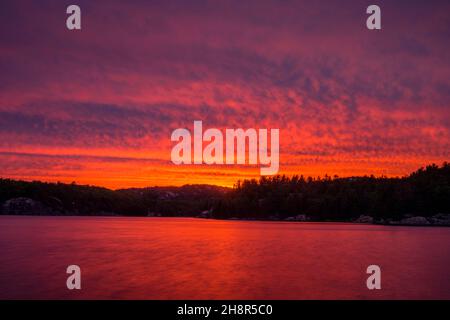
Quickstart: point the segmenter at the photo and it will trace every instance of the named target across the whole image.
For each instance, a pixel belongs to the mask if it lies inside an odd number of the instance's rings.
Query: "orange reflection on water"
[[[347,224],[262,222],[248,221],[227,221],[173,218],[37,217],[21,217],[1,216],[0,221],[0,288],[0,299],[22,298],[107,299],[450,299],[450,285],[448,274],[450,252],[445,244],[450,243],[450,228],[395,227]],[[66,267],[72,264],[80,265],[82,272],[82,291],[70,291],[66,289]],[[366,267],[372,264],[380,265],[382,272],[382,290],[369,291],[366,287]]]

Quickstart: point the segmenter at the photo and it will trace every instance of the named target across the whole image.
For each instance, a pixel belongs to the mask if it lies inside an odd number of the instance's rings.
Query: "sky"
[[[193,130],[193,120],[202,120],[204,128],[280,128],[280,174],[313,176],[334,175],[342,176],[369,175],[402,176],[430,163],[440,163],[450,160],[450,1],[375,1],[381,8],[381,30],[367,30],[366,25],[368,1],[233,1],[83,1],[33,1],[1,0],[0,5],[0,177],[10,179],[72,182],[117,188],[194,184],[201,183],[231,186],[239,179],[257,178],[260,173],[259,166],[237,165],[174,165],[169,158],[174,144],[170,139],[172,131],[178,128]],[[81,30],[70,31],[66,27],[66,7],[75,3],[81,7]]]

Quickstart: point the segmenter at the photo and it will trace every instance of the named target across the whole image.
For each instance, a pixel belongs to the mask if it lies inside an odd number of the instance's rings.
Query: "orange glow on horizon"
[[[114,189],[137,187],[164,186],[179,186],[187,184],[206,184],[231,187],[239,180],[252,179],[259,179],[260,171],[258,166],[238,165],[174,165],[167,159],[152,160],[147,158],[135,158],[131,155],[126,154],[121,157],[114,153],[109,158],[105,152],[94,156],[69,154],[59,155],[51,152],[47,154],[27,154],[27,156],[3,153],[3,157],[8,159],[7,163],[17,163],[20,169],[3,172],[0,177],[29,181],[57,182],[99,186]],[[421,167],[433,163],[440,164],[448,159],[442,158],[420,158],[406,159],[399,157],[368,159],[325,157],[317,158],[306,156],[289,156],[282,154],[279,175],[301,175],[308,177],[338,176],[342,177],[372,175],[377,176],[398,177],[407,175]],[[39,163],[45,162],[45,166],[52,169],[46,170],[37,170],[32,167]],[[28,156],[30,164],[23,163]]]

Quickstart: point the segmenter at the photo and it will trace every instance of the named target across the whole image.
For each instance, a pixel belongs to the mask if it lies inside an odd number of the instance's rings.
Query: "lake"
[[[331,223],[301,223],[211,220],[183,218],[70,217],[0,216],[0,299],[250,299],[450,299],[450,228],[385,226]],[[66,285],[66,267],[73,264],[81,267],[81,290],[67,290]],[[366,286],[366,268],[374,264],[381,267],[381,290],[368,290]]]

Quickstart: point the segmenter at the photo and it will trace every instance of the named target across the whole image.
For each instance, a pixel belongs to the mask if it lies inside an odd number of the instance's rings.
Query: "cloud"
[[[450,23],[446,13],[450,8],[447,1],[380,1],[383,28],[379,33],[365,29],[365,2],[307,1],[154,1],[111,1],[107,3],[79,0],[82,11],[82,30],[74,33],[65,29],[65,3],[50,1],[7,1],[1,3],[0,28],[9,31],[0,33],[0,152],[17,153],[16,159],[25,159],[23,153],[60,153],[65,156],[86,154],[124,158],[140,157],[167,161],[170,154],[170,132],[177,127],[191,128],[193,120],[202,120],[207,127],[228,128],[232,127],[281,128],[282,174],[300,170],[315,174],[348,172],[403,174],[427,162],[448,160],[450,135],[449,45]],[[181,168],[174,167],[170,173],[159,163],[133,163],[123,160],[123,166],[112,165],[109,174],[113,177],[134,166],[159,171],[154,184],[176,179],[177,183],[211,175],[209,182],[214,182],[214,169],[207,168],[196,176],[186,176]],[[79,175],[101,182],[95,171],[90,171],[83,164],[89,160],[82,158],[69,161],[77,166]],[[43,178],[53,171],[48,159],[47,170],[39,169]],[[236,173],[236,178],[255,174],[244,169]],[[11,170],[0,169],[0,175],[11,174]],[[71,177],[77,177],[77,170],[72,170]],[[126,183],[121,177],[115,183]],[[61,157],[51,161],[63,161]]]

